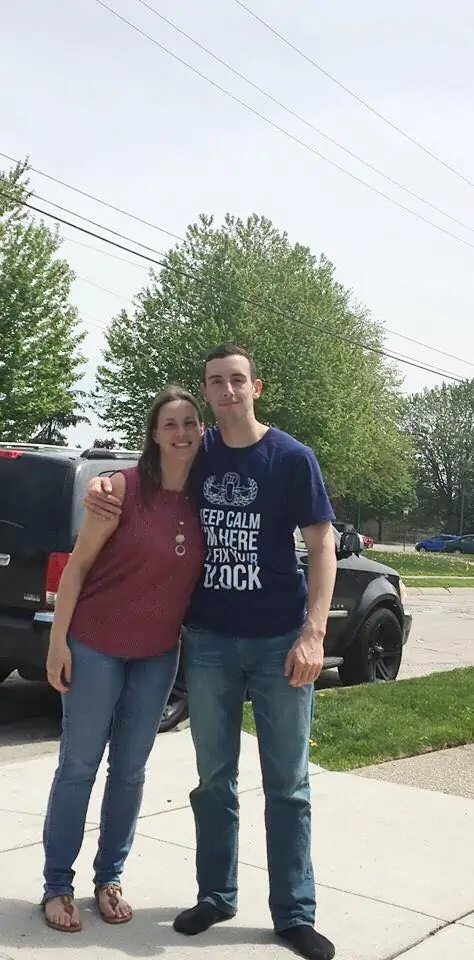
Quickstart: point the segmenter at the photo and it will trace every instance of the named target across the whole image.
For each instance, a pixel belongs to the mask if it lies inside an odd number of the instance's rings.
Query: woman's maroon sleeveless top
[[[204,557],[204,544],[197,510],[184,494],[158,490],[149,506],[143,506],[140,496],[137,468],[124,470],[126,488],[121,519],[118,528],[104,547],[85,579],[70,625],[71,635],[88,646],[109,655],[137,658],[157,656],[173,648],[178,642],[181,624],[202,568]],[[176,552],[177,534],[186,551],[179,557]]]

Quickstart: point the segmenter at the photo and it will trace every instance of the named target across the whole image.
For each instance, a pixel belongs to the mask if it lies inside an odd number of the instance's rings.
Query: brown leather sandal
[[[60,900],[65,913],[71,917],[73,913],[74,896],[68,894],[61,895],[56,895],[43,900],[41,905],[44,913],[45,922],[48,927],[54,930],[65,933],[74,933],[82,931],[82,922],[79,920],[78,924],[66,926],[60,923],[57,923],[49,918],[46,914],[46,907],[47,903],[54,899]]]
[[[118,916],[110,917],[105,914],[101,908],[99,898],[99,893],[105,892],[108,901],[111,908],[115,910],[119,902],[119,896],[122,897],[122,890],[121,886],[115,883],[110,883],[102,885],[96,885],[94,893],[102,920],[107,923],[113,925],[117,925],[127,923],[131,921],[133,913],[130,907],[130,915],[123,917]]]

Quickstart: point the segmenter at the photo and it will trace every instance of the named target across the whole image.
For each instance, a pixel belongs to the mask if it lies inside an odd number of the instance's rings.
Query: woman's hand
[[[71,651],[65,639],[61,641],[52,641],[51,640],[46,663],[47,678],[50,685],[60,693],[67,693],[71,684],[72,674],[72,662]]]

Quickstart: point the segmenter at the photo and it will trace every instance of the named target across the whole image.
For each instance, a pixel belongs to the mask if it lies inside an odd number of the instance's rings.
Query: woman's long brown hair
[[[138,462],[139,487],[142,500],[144,504],[149,504],[154,494],[161,486],[162,482],[160,449],[156,443],[153,436],[157,426],[160,411],[167,403],[179,400],[188,401],[195,409],[200,423],[202,420],[202,415],[198,402],[190,392],[178,385],[168,385],[156,397],[148,413],[145,438],[143,450]]]

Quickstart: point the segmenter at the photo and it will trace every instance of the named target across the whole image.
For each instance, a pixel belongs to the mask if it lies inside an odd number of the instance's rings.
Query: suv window
[[[93,477],[100,476],[110,476],[114,473],[136,466],[137,459],[131,459],[129,460],[122,459],[105,461],[95,460],[89,460],[79,461],[75,476],[71,525],[72,540],[74,542],[77,537],[82,520],[84,511],[82,503],[86,492],[88,483]]]
[[[61,522],[68,500],[68,490],[71,473],[74,469],[74,461],[66,459],[39,457],[35,455],[23,454],[13,461],[0,458],[0,533],[3,550],[14,552],[20,550],[34,550],[39,549],[51,552],[60,549],[59,542],[62,536]]]
[[[15,553],[41,550],[46,553],[70,551],[77,536],[83,515],[82,503],[89,480],[96,475],[109,476],[113,473],[136,465],[138,458],[122,459],[90,459],[75,457],[23,453],[14,460],[0,458],[0,552]]]

